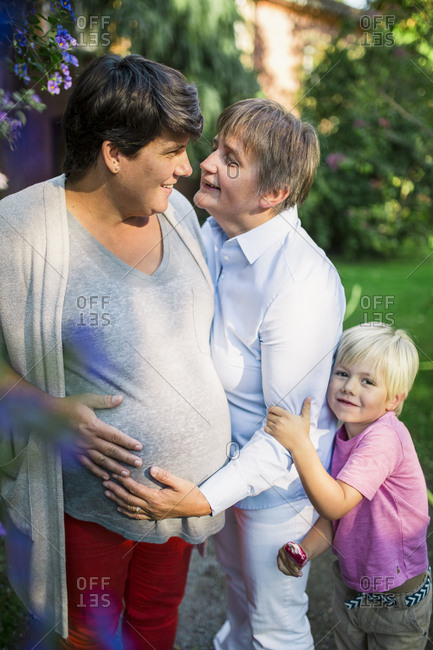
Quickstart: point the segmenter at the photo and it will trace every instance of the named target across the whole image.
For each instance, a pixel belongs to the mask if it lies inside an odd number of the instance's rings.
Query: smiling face
[[[216,135],[212,152],[201,164],[201,183],[199,191],[194,195],[194,201],[197,206],[207,210],[216,220],[230,238],[258,226],[273,217],[276,213],[272,206],[272,198],[268,200],[266,196],[259,194],[258,162],[251,153],[244,150],[240,138],[233,136]]]
[[[135,157],[126,157],[118,151],[112,153],[111,160],[116,173],[112,183],[113,199],[123,219],[134,217],[147,217],[166,210],[173,186],[181,176],[188,176],[193,172],[186,152],[189,136],[165,133],[141,149]]]
[[[363,360],[353,364],[336,364],[332,372],[327,397],[329,406],[339,420],[344,422],[348,438],[352,438],[360,433],[370,424],[390,410],[394,410],[400,402],[399,396],[388,399],[388,392],[383,371],[377,369],[371,362]]]

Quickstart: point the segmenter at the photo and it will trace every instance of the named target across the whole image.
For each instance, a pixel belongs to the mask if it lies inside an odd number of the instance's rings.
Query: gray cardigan
[[[10,364],[18,374],[51,395],[61,397],[65,395],[65,385],[61,333],[63,304],[69,269],[69,237],[64,187],[65,177],[59,176],[7,197],[0,202],[0,343],[4,344]],[[28,425],[21,431],[0,430],[0,476],[2,500],[6,524],[9,528],[6,538],[8,560],[11,565],[10,578],[12,585],[29,611],[46,625],[66,637],[68,632],[62,475],[60,456],[49,437],[33,431]],[[212,286],[200,244],[199,226],[192,205],[174,189],[165,215],[195,258],[208,282]],[[28,564],[25,568],[26,581],[21,580],[23,558],[13,554],[14,535],[10,532],[15,527],[30,539]]]

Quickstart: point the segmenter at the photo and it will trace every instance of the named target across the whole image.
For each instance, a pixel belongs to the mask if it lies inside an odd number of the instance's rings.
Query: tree
[[[388,255],[413,251],[415,247],[432,245],[433,143],[433,48],[432,0],[404,0],[398,5],[387,2],[376,2],[361,17],[355,34],[352,25],[345,25],[304,87],[305,96],[300,103],[303,118],[311,121],[317,126],[321,140],[323,162],[320,167],[308,201],[301,210],[301,216],[308,230],[320,245],[336,253]]]

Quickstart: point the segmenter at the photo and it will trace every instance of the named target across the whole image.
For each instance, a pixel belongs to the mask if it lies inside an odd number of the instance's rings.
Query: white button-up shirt
[[[306,497],[289,453],[273,438],[263,431],[268,406],[277,404],[298,415],[307,396],[312,397],[310,434],[324,467],[329,467],[336,422],[326,403],[326,392],[335,348],[341,333],[345,304],[344,292],[336,268],[301,226],[296,207],[279,214],[260,226],[230,239],[211,216],[202,229],[210,270],[215,286],[215,311],[211,339],[212,357],[229,401],[232,429],[232,459],[200,487],[215,514],[233,505],[250,509],[270,507]]]

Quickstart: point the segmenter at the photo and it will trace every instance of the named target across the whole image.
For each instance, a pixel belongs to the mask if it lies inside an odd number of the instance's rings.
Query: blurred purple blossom
[[[55,36],[55,39],[61,50],[67,50],[69,46],[69,42],[65,39],[64,35],[60,34]]]
[[[73,10],[71,4],[69,0],[60,0],[60,3],[62,7],[70,12],[71,14],[72,19],[74,19],[74,15]]]
[[[49,93],[53,95],[58,94],[60,93],[60,89],[57,81],[53,78],[48,81],[47,85],[47,89]]]
[[[337,171],[339,168],[341,163],[345,160],[346,160],[346,156],[341,153],[335,152],[333,153],[332,153],[327,156],[325,161],[328,167],[333,171]]]
[[[61,25],[57,25],[57,30],[56,41],[58,42],[61,49],[67,49],[70,47],[74,47],[78,45],[76,39],[71,36],[67,29],[66,29]],[[60,41],[64,42],[68,45],[66,47],[60,46]]]
[[[27,39],[26,35],[21,29],[17,29],[15,33],[15,37],[17,41],[18,46],[22,49],[26,47],[27,43]]]
[[[9,123],[11,132],[14,136],[17,136],[21,130],[23,126],[23,123],[18,119],[9,119]]]
[[[75,66],[77,67],[79,64],[77,57],[76,57],[68,52],[64,50],[63,54],[63,58],[66,63],[70,63]]]
[[[391,125],[390,121],[387,119],[382,117],[378,119],[378,125],[384,128],[389,129]]]
[[[27,75],[27,63],[19,63],[14,66],[14,71],[15,75],[21,78]]]

